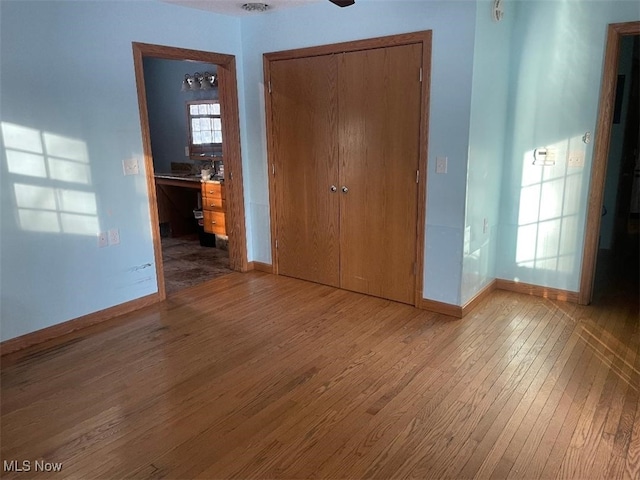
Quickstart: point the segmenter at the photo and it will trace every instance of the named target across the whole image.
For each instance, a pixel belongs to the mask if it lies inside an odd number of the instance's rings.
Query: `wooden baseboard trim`
[[[541,297],[553,300],[558,300],[573,303],[578,303],[578,299],[579,293],[548,287],[544,287],[515,281],[500,279],[496,279],[495,284],[497,289],[504,290]]]
[[[494,291],[496,290],[496,280],[494,279],[482,289],[471,299],[462,307],[462,317],[466,316],[469,312]]]
[[[427,299],[422,298],[420,302],[418,307],[421,309],[458,318],[462,318],[463,314],[463,308],[459,306]]]
[[[251,271],[253,270],[262,272],[267,273],[273,273],[273,265],[255,261],[250,261],[252,262],[248,262],[248,270]]]
[[[143,297],[71,320],[35,331],[21,336],[6,340],[0,343],[0,357],[39,344],[52,340],[77,331],[109,320],[159,302],[160,298],[158,292],[150,295]]]

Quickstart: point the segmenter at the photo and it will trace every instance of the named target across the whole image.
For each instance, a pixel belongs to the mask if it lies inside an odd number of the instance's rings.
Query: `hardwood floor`
[[[3,478],[430,478],[640,478],[640,363],[637,295],[614,295],[590,308],[497,290],[462,320],[422,311],[406,305],[284,277],[255,273],[235,273],[177,293],[165,302],[48,345],[2,357],[1,456],[5,470],[11,460],[30,461],[30,473],[3,472]],[[36,460],[62,463],[61,473],[35,472]]]

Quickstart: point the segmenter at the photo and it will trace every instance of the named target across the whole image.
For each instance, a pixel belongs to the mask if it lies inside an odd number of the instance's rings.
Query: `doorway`
[[[228,238],[229,266],[231,270],[245,272],[247,268],[246,236],[240,141],[237,84],[235,57],[230,55],[134,42],[132,45],[145,161],[145,172],[149,198],[149,206],[152,225],[152,235],[157,275],[158,291],[161,299],[165,299],[167,293],[165,279],[158,202],[158,195],[151,143],[151,133],[144,73],[144,62],[145,58],[200,62],[216,66],[221,113],[222,130],[224,131],[224,141],[222,145],[222,156],[224,160],[224,183],[226,206],[226,216],[225,221]]]
[[[597,304],[611,296],[622,295],[632,298],[637,298],[639,287],[639,243],[638,218],[640,207],[639,186],[640,178],[640,168],[638,155],[640,126],[639,120],[640,90],[639,78],[640,58],[640,36],[623,36],[620,45],[614,112],[605,185],[599,248],[596,269],[592,303]]]
[[[638,237],[634,230],[630,201],[633,175],[629,178],[624,177],[629,163],[636,164],[638,152],[638,126],[637,104],[629,103],[629,110],[632,114],[620,119],[624,86],[619,79],[620,54],[623,41],[629,37],[638,37],[640,33],[640,21],[609,25],[606,47],[600,103],[590,189],[580,290],[579,303],[585,305],[591,303],[597,288],[612,284],[610,280],[623,281],[626,288],[633,289],[638,277]],[[622,121],[628,125],[623,135],[631,145],[631,151],[635,150],[635,159],[631,160],[621,153],[617,158],[609,157],[616,140],[612,135],[616,122]],[[607,205],[605,199],[605,187],[607,183],[607,172],[617,171],[621,172],[610,179],[610,187],[619,193],[613,196],[614,200]],[[601,245],[603,226],[611,222],[611,239]],[[624,80],[629,91],[637,87],[637,68],[633,87],[633,76]],[[610,216],[603,223],[603,216]],[[596,282],[596,273],[600,278]]]

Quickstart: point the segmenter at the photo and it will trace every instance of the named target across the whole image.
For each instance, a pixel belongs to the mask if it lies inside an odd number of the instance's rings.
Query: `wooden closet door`
[[[339,194],[331,191],[330,187],[338,184],[337,139],[337,61],[334,55],[321,56],[275,61],[271,65],[273,149],[276,166],[275,177],[277,228],[276,234],[278,270],[280,274],[339,287]]]
[[[417,232],[418,186],[416,181],[419,162],[421,99],[420,71],[422,60],[422,46],[416,44],[347,53],[343,54],[338,69],[339,100],[340,186],[348,189],[347,193],[341,192],[340,255],[341,287],[346,289],[407,303],[415,304],[415,268]]]

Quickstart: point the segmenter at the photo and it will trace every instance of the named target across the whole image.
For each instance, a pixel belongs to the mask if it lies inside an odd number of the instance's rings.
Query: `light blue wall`
[[[491,14],[493,2],[488,0],[479,0],[477,6],[476,29],[473,70],[473,84],[471,106],[471,121],[469,139],[469,157],[467,179],[465,236],[461,304],[463,305],[495,278],[495,267],[500,205],[500,195],[507,125],[509,81],[509,68],[512,54],[511,40],[516,4],[504,2],[506,14],[500,22],[494,21]]]
[[[241,55],[239,19],[211,14],[157,2],[4,1],[0,2],[1,118],[3,143],[1,150],[1,281],[1,340],[8,339],[157,292],[147,192],[143,171],[136,176],[123,176],[123,160],[135,158],[143,170],[142,146],[131,42],[136,41]],[[99,249],[97,245],[97,232],[118,227],[121,244]]]
[[[193,163],[185,153],[185,147],[188,147],[188,127],[186,107],[186,102],[198,100],[211,100],[218,99],[218,91],[217,87],[210,90],[181,91],[181,86],[186,74],[192,75],[196,72],[203,74],[204,72],[215,73],[217,69],[216,65],[195,62],[163,59],[150,57],[144,59],[144,70],[150,133],[152,147],[154,167],[155,172],[171,172],[171,162]]]
[[[631,90],[631,78],[634,36],[628,36],[622,38],[620,49],[618,75],[625,75],[625,79],[620,116],[620,121],[611,125],[611,134],[603,203],[607,213],[601,219],[600,240],[599,249],[612,249],[614,240],[614,233],[618,195],[618,187],[623,159],[624,136],[627,123],[627,115]]]
[[[500,215],[499,250],[496,274],[499,278],[578,292],[579,285],[589,182],[592,161],[593,145],[581,142],[585,132],[594,132],[596,124],[607,24],[640,19],[640,10],[637,1],[559,1],[519,2],[516,14],[511,46],[517,54],[511,64],[511,89]],[[534,148],[550,147],[555,151],[556,161],[555,166],[543,167],[532,165]],[[584,167],[568,167],[569,153],[585,155]]]
[[[424,30],[433,30],[433,50],[431,72],[431,101],[430,105],[427,226],[425,248],[424,297],[438,301],[456,304],[460,301],[466,172],[469,128],[473,47],[476,9],[474,2],[402,1],[386,2],[359,0],[354,6],[344,9],[337,8],[329,2],[322,2],[301,8],[293,8],[250,17],[242,21],[242,35],[246,108],[246,133],[250,141],[243,153],[248,166],[247,179],[248,201],[250,205],[254,260],[271,263],[266,141],[264,106],[262,53]],[[448,174],[434,175],[435,156],[447,156],[449,160]]]

